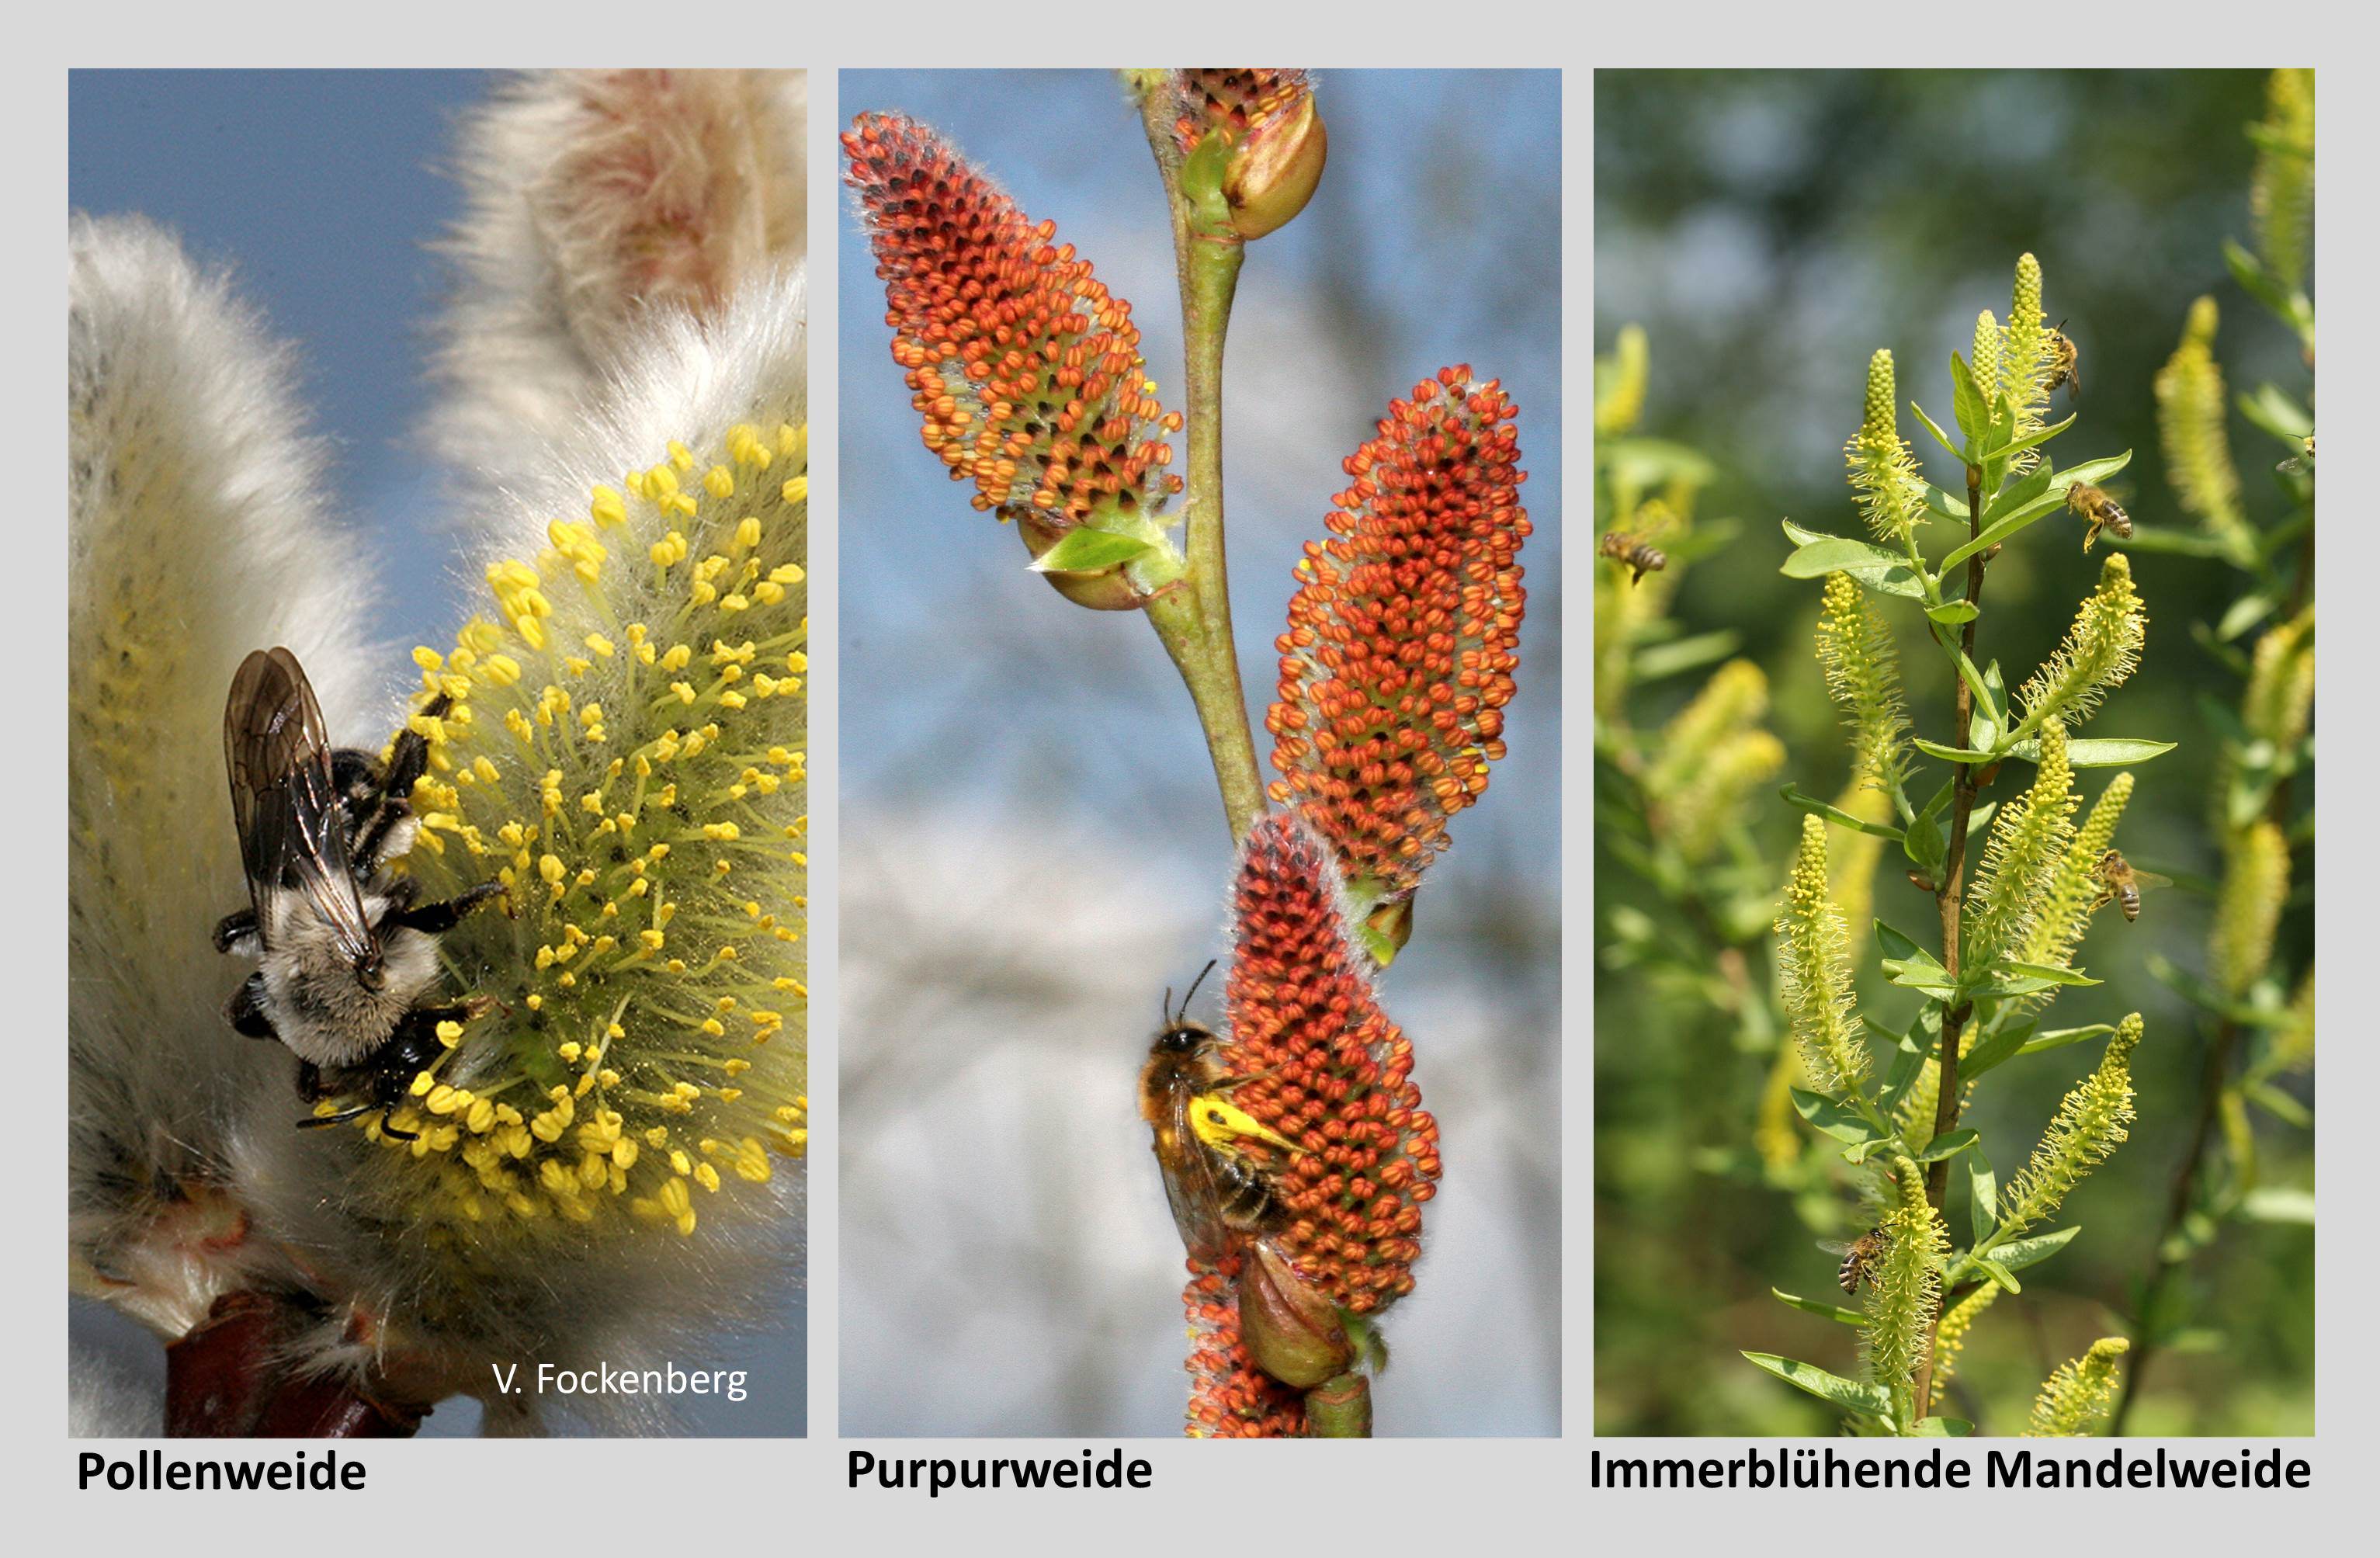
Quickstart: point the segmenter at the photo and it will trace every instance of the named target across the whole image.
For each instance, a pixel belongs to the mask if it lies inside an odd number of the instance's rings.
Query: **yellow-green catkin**
[[[2213,297],[2201,297],[2192,305],[2180,343],[2153,381],[2161,443],[2178,503],[2184,511],[2198,517],[2206,530],[2236,554],[2252,550],[2254,539],[2241,505],[2240,487],[2225,425],[2228,408],[2223,374],[2212,350],[2219,315]]]
[[[1696,695],[1660,732],[1652,761],[1646,772],[1646,786],[1658,797],[1688,780],[1724,739],[1758,723],[1768,708],[1768,688],[1765,673],[1751,660],[1736,659],[1720,665]]]
[[[2309,604],[2289,620],[2265,632],[2253,651],[2251,676],[2241,706],[2241,721],[2249,734],[2285,750],[2301,741],[2308,728],[2314,690],[2314,607]]]
[[[1726,838],[1730,828],[1742,821],[1746,801],[1784,768],[1788,755],[1781,741],[1769,731],[1755,729],[1733,733],[1713,748],[1704,766],[1658,802],[1659,821],[1664,834],[1686,862],[1696,865],[1709,858]]]
[[[1986,1281],[1945,1312],[1936,1334],[1932,1386],[1937,1398],[1956,1376],[1959,1358],[1977,1320],[1990,1307],[2002,1291],[1996,1282]]]
[[[1609,437],[1633,430],[1642,418],[1648,374],[1648,352],[1646,335],[1641,327],[1631,325],[1620,330],[1611,355],[1594,359],[1594,429],[1597,437]]]
[[[2113,1403],[2120,1381],[2120,1360],[2130,1347],[2124,1337],[2108,1337],[2095,1342],[2082,1357],[2062,1364],[2046,1381],[2035,1401],[2025,1433],[2026,1437],[2076,1437],[2091,1435],[2101,1426]]]
[[[1837,572],[1827,578],[1816,637],[1816,652],[1829,694],[1840,710],[1852,752],[1852,783],[1888,789],[1901,778],[1905,757],[1904,736],[1908,727],[1897,650],[1890,628],[1866,594],[1847,574]]]
[[[2308,260],[2314,197],[2314,71],[2304,68],[2276,68],[2268,79],[2266,116],[2255,128],[2258,154],[2252,180],[2251,201],[2260,256],[2267,268],[2289,290],[2301,289]]]
[[[2115,831],[2135,785],[2132,773],[2119,772],[2107,785],[2056,865],[2030,926],[2015,950],[2020,961],[2065,968],[2087,930],[2103,885],[2099,862],[2112,844]]]
[[[1896,1418],[1905,1420],[1913,1375],[1924,1360],[1939,1296],[1939,1272],[1949,1245],[1940,1215],[1927,1203],[1923,1171],[1908,1157],[1897,1156],[1891,1160],[1886,1202],[1878,1225],[1889,1243],[1873,1268],[1865,1305],[1868,1321],[1862,1336],[1872,1382],[1886,1388],[1895,1401]]]
[[[1806,814],[1776,923],[1779,979],[1791,1030],[1808,1072],[1821,1091],[1838,1096],[1856,1090],[1864,1077],[1869,1060],[1861,1023],[1852,1011],[1851,978],[1843,925],[1828,896],[1826,822],[1816,815]]]
[[[2024,796],[2003,805],[1994,820],[1974,890],[1971,895],[1961,952],[1966,961],[1977,967],[2022,944],[2035,931],[2051,905],[2053,880],[2073,840],[2072,813],[2076,806],[2064,727],[2053,721],[2042,728],[2035,782]]]
[[[2067,1094],[2027,1165],[2002,1198],[2002,1225],[2011,1235],[2052,1214],[2087,1174],[2127,1138],[2127,1126],[2135,1119],[2129,1058],[2143,1034],[2142,1017],[2136,1013],[2125,1016],[2109,1041],[2098,1067]]]
[[[433,696],[452,700],[441,716],[417,711],[409,724],[431,741],[431,769],[413,793],[423,828],[407,866],[433,898],[492,878],[507,889],[503,907],[483,910],[447,936],[443,949],[472,991],[499,998],[501,1010],[456,1032],[395,1116],[411,1143],[367,1128],[436,1186],[418,1201],[423,1222],[593,1224],[625,1214],[691,1235],[707,1198],[772,1178],[772,1159],[806,1155],[807,700],[807,429],[742,424],[699,450],[672,442],[653,466],[594,489],[584,518],[553,520],[545,551],[487,570],[497,618],[473,620],[445,655],[422,648],[420,711]]]
[[[1992,310],[1985,310],[1979,314],[1973,339],[1971,367],[1979,388],[1987,396],[1995,392],[2000,383],[2002,329]]]
[[[1894,363],[1889,350],[1879,349],[1871,357],[1864,398],[1862,427],[1845,445],[1849,479],[1866,523],[1879,541],[1901,546],[1910,545],[1915,526],[1925,519],[1924,484],[1909,444],[1898,434]]]
[[[2111,553],[2103,562],[2100,580],[2093,594],[2085,599],[2061,644],[2023,686],[2020,694],[2028,724],[2059,720],[2070,725],[2086,719],[2110,690],[2123,683],[2137,667],[2145,635],[2146,613],[2132,585],[2129,562],[2123,553]]]
[[[2227,996],[2236,999],[2245,994],[2265,971],[2271,958],[2276,930],[2289,890],[2290,864],[2286,837],[2278,824],[2265,818],[2234,834],[2227,850],[2226,867],[2210,936],[2209,968],[2215,983]]]
[[[2048,403],[2048,386],[2054,369],[2049,326],[2043,310],[2043,274],[2038,260],[2029,252],[2019,256],[2013,279],[2010,318],[2002,338],[1998,385],[2015,410],[2014,436],[2022,438],[2043,429]],[[2029,471],[2041,456],[2037,448],[2022,452],[2010,462],[2012,472]],[[1989,394],[1989,383],[1977,377]]]
[[[2308,967],[2289,1005],[2285,1021],[2272,1031],[2271,1061],[2276,1071],[2301,1071],[2313,1066],[2315,1053],[2315,983],[2313,968]]]
[[[1863,929],[1871,923],[1876,879],[1888,840],[1874,834],[1844,830],[1829,840],[1829,893],[1845,926]],[[1833,803],[1837,808],[1864,822],[1881,824],[1891,822],[1894,809],[1888,793],[1865,781],[1855,772]]]

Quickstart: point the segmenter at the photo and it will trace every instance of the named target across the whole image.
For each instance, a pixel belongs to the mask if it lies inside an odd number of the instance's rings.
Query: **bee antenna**
[[[1185,992],[1179,1012],[1169,1020],[1176,1022],[1186,1016],[1188,1007],[1197,989],[1207,976],[1216,966],[1218,960],[1210,959]]]
[[[1160,1003],[1160,1027],[1172,1027],[1174,1020],[1172,993],[1172,987],[1168,986],[1165,991]]]

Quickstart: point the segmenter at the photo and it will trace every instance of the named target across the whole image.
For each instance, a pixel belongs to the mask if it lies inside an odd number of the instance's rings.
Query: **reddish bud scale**
[[[1220,130],[1235,144],[1251,129],[1311,89],[1309,74],[1305,69],[1259,68],[1192,68],[1174,71],[1174,89],[1179,109],[1173,130],[1177,145],[1186,155],[1209,130]]]
[[[1184,1434],[1197,1438],[1271,1438],[1302,1436],[1305,1429],[1302,1393],[1271,1379],[1253,1363],[1242,1340],[1232,1279],[1241,1258],[1234,1256],[1222,1272],[1202,1271],[1188,1282],[1184,1296],[1191,1345],[1187,1364],[1191,1383]]]
[[[1164,470],[1173,454],[1164,437],[1183,425],[1150,392],[1129,303],[1111,295],[1070,245],[1054,244],[1054,225],[1032,220],[937,133],[903,116],[862,114],[844,136],[847,184],[857,192],[886,293],[894,361],[903,368],[925,443],[958,480],[975,484],[974,505],[1010,517],[1019,505],[1070,526],[1107,505],[1154,514],[1183,482]]]
[[[1503,755],[1503,708],[1513,696],[1517,638],[1526,598],[1516,556],[1533,526],[1520,505],[1516,409],[1497,381],[1473,383],[1468,367],[1455,366],[1415,386],[1411,400],[1393,401],[1375,437],[1343,464],[1354,484],[1334,497],[1328,541],[1307,543],[1279,650],[1281,680],[1265,724],[1274,737],[1272,799],[1294,807],[1332,842],[1347,874],[1378,880],[1390,893],[1408,892],[1446,844],[1446,820],[1476,801],[1488,785],[1488,763]]]
[[[1276,1187],[1290,1219],[1278,1242],[1298,1273],[1346,1311],[1373,1312],[1412,1289],[1422,1203],[1433,1196],[1441,1171],[1436,1122],[1420,1105],[1410,1041],[1376,1003],[1366,958],[1350,943],[1336,870],[1324,841],[1293,816],[1275,814],[1260,822],[1250,834],[1234,894],[1236,946],[1226,992],[1229,1035],[1222,1059],[1230,1074],[1254,1078],[1232,1094],[1240,1107],[1305,1150],[1277,1171]]]

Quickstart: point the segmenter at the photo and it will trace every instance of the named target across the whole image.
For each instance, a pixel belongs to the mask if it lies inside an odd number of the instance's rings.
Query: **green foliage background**
[[[1652,372],[1640,433],[1697,447],[1718,470],[1695,512],[1741,520],[1730,543],[1694,561],[1672,610],[1684,635],[1730,629],[1770,679],[1769,725],[1791,755],[1777,781],[1755,792],[1748,835],[1779,882],[1801,817],[1774,793],[1785,779],[1831,797],[1847,770],[1841,735],[1810,651],[1819,590],[1779,576],[1781,517],[1832,534],[1862,534],[1842,474],[1842,440],[1857,427],[1868,353],[1888,346],[1900,361],[1903,423],[1931,480],[1955,491],[1959,473],[1906,415],[1909,399],[1948,413],[1949,351],[1965,349],[1978,309],[2004,310],[2010,257],[2036,252],[2049,279],[2046,307],[2082,352],[2078,447],[2136,452],[2118,491],[2138,522],[2183,529],[2159,447],[2150,381],[2176,346],[2192,299],[2211,293],[2224,310],[2216,347],[2233,394],[2269,379],[2302,397],[2311,378],[2293,338],[2229,280],[2221,243],[2251,239],[2249,123],[2264,111],[2263,72],[1600,72],[1596,77],[1596,347],[1602,355],[1632,323],[1648,335]],[[1745,1366],[1739,1348],[1847,1363],[1849,1331],[1777,1304],[1769,1287],[1830,1297],[1836,1260],[1814,1241],[1854,1236],[1848,1199],[1765,1184],[1750,1138],[1769,1062],[1757,1036],[1674,984],[1605,962],[1596,984],[1596,1431],[1624,1434],[1834,1432],[1838,1414]],[[2240,680],[2192,639],[2244,590],[2242,577],[2210,559],[2135,551],[2131,560],[2151,619],[2145,662],[2090,732],[2180,740],[2180,749],[2143,765],[2120,838],[2131,859],[2183,883],[2153,895],[2138,924],[2099,915],[2076,961],[2106,983],[2061,998],[2058,1023],[2107,1022],[2138,1008],[2148,1034],[2133,1062],[2140,1117],[2128,1145],[2067,1203],[2082,1235],[1999,1303],[1960,1359],[1957,1410],[1987,1433],[2018,1432],[2030,1394],[2054,1367],[2127,1326],[2194,1106],[2208,1022],[2145,971],[2152,955],[2202,970],[2218,851],[2206,818],[2216,748],[2196,698],[2236,703]],[[2197,1329],[2157,1360],[2129,1428],[2134,1433],[2310,1433],[2313,1427],[2313,1230],[2301,1223],[2231,1223],[2187,1275]],[[2056,645],[2100,564],[2082,554],[2079,520],[2046,520],[1993,567],[1987,601],[1993,651],[2017,678]],[[2098,1051],[2078,1044],[1996,1076],[1968,1121],[2002,1142],[2029,1141]],[[2234,413],[2229,425],[2251,517],[2269,527],[2285,506],[2271,480],[2276,446]],[[1948,674],[1901,622],[1916,734],[1948,740]],[[2256,1114],[2264,1183],[2311,1187],[2312,1135]],[[1665,912],[1603,846],[1598,829],[1597,936],[1605,947],[1613,908]],[[2312,874],[2304,850],[2275,961],[2293,973],[2312,961]],[[1713,668],[1706,664],[1633,691],[1631,722],[1651,730],[1677,711]],[[1902,926],[1930,927],[1935,908],[1887,853],[1875,913]],[[1881,995],[1872,949],[1858,947],[1863,1005],[1904,1017],[1911,997]],[[2085,774],[2092,796],[2113,770]]]

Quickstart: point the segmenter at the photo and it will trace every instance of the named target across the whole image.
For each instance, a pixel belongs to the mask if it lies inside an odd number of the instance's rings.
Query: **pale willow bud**
[[[2096,1069],[2066,1095],[2028,1164],[2006,1193],[2002,1225],[2014,1233],[2052,1214],[2074,1187],[2127,1138],[2126,1126],[2135,1118],[2129,1062],[2143,1034],[2142,1017],[2136,1012],[2122,1018]]]
[[[2110,690],[2123,683],[2137,667],[2145,635],[2146,613],[2132,585],[2128,558],[2119,552],[2106,557],[2097,589],[2082,603],[2062,643],[2024,685],[2019,693],[2028,724],[2058,720],[2072,725],[2087,718]]]
[[[2096,1341],[2083,1357],[2062,1365],[2048,1378],[2034,1403],[2025,1437],[2085,1437],[2096,1430],[2113,1403],[2120,1380],[2120,1360],[2131,1345],[2124,1337],[2110,1337]]]
[[[2005,804],[1994,820],[1976,887],[1970,896],[1965,944],[1968,956],[1980,965],[2022,943],[2040,929],[2052,904],[2053,880],[2073,837],[2070,817],[2076,805],[2064,727],[2054,722],[2043,726],[2035,783],[2022,797]]]
[[[1791,1030],[1811,1076],[1822,1091],[1838,1095],[1855,1089],[1866,1072],[1868,1059],[1860,1021],[1853,1014],[1849,964],[1842,923],[1828,897],[1826,822],[1815,815],[1804,815],[1801,839],[1785,888],[1776,931],[1778,938],[1779,975]]]
[[[1910,1158],[1896,1155],[1891,1161],[1886,1187],[1887,1203],[1878,1225],[1889,1243],[1873,1269],[1863,1340],[1872,1381],[1889,1391],[1898,1402],[1907,1398],[1912,1376],[1926,1357],[1929,1333],[1939,1299],[1939,1267],[1949,1248],[1944,1223],[1926,1199],[1924,1173]]]
[[[2245,994],[2269,965],[2279,916],[2289,895],[2290,873],[2289,847],[2281,827],[2268,819],[2261,820],[2234,836],[2229,846],[2209,945],[2210,972],[2219,990],[2234,999]]]
[[[1251,122],[1245,140],[1226,168],[1222,189],[1231,208],[1233,229],[1245,239],[1256,239],[1281,228],[1303,211],[1318,186],[1327,159],[1328,133],[1310,89],[1300,89]]]
[[[1864,400],[1862,427],[1845,445],[1849,479],[1866,523],[1879,541],[1906,545],[1918,524],[1926,518],[1923,481],[1909,445],[1898,433],[1894,364],[1889,350],[1878,349],[1870,360]]]
[[[2192,304],[2180,343],[2153,381],[2160,439],[2180,507],[2198,517],[2212,534],[2238,550],[2253,542],[2241,505],[2240,481],[2226,431],[2228,406],[2223,374],[2212,349],[2219,318],[2215,298],[2202,296]]]

